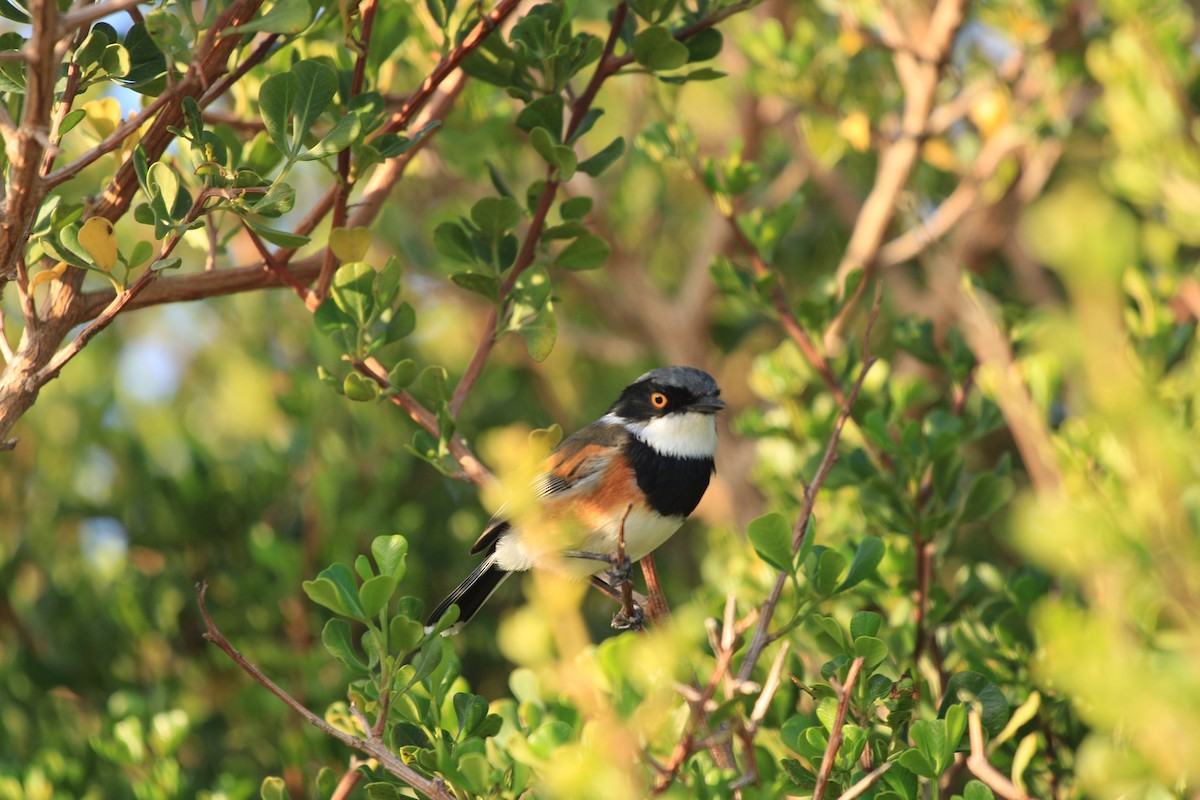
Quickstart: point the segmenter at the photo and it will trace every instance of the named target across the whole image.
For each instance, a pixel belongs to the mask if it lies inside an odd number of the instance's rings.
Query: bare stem
[[[853,687],[864,663],[864,657],[859,656],[851,663],[844,686],[838,687],[838,703],[828,742],[817,775],[812,800],[822,800],[830,778],[835,758],[843,740],[843,729]]]
[[[204,638],[214,644],[245,672],[313,726],[345,745],[378,761],[383,768],[433,800],[455,800],[454,796],[440,779],[426,777],[418,773],[391,752],[380,738],[375,736],[364,740],[333,727],[294,698],[269,678],[256,666],[247,660],[221,633],[212,619],[206,607],[207,582],[200,582],[196,587],[197,601],[205,626]]]

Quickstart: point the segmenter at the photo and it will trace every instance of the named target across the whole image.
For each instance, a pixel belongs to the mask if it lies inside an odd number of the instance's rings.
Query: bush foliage
[[[0,798],[639,798],[1189,797],[1200,768],[1200,472],[1196,436],[1200,136],[1196,21],[1186,2],[799,3],[716,0],[530,2],[235,0],[195,3],[0,1],[0,312]],[[540,574],[512,581],[457,638],[424,630],[423,612],[470,569],[469,543],[558,434],[587,424],[642,370],[672,362],[711,370],[726,396],[716,480],[694,518],[655,557],[669,612],[638,634],[608,630],[611,600]]]

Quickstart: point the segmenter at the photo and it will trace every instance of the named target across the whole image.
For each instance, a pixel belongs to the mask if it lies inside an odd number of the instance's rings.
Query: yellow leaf
[[[117,244],[111,222],[101,217],[91,217],[83,224],[78,235],[79,243],[96,264],[106,271],[111,271],[117,260]]]
[[[870,147],[871,139],[870,120],[864,112],[858,111],[851,113],[840,122],[838,128],[839,133],[848,141],[853,148],[861,152],[865,151]]]
[[[922,146],[922,158],[928,164],[942,171],[951,172],[958,171],[958,157],[945,139],[938,137],[927,140]]]
[[[342,262],[361,262],[365,257],[371,243],[371,234],[368,228],[364,227],[349,228],[335,228],[330,232],[329,245],[335,256]]]
[[[99,100],[91,101],[83,104],[87,122],[95,134],[102,140],[114,132],[121,119],[121,110],[118,101],[112,98],[104,98]]]
[[[998,88],[986,93],[973,104],[968,113],[969,118],[975,125],[985,139],[991,136],[1008,121],[1010,114],[1008,97],[1006,93]]]
[[[860,51],[864,44],[864,39],[859,31],[852,29],[843,29],[839,34],[837,40],[837,44],[842,53],[848,57],[852,57]]]
[[[30,284],[30,289],[35,288],[42,283],[47,283],[60,278],[67,268],[67,263],[60,261],[53,268],[40,272],[31,279]]]

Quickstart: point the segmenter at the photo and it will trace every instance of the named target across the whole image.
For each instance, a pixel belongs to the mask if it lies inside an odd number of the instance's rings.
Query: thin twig
[[[782,673],[790,647],[786,640],[781,647],[769,672],[767,680],[753,708],[746,728],[751,737],[756,733],[765,717],[771,702],[781,683]]]
[[[886,5],[881,16],[881,26],[889,36],[901,39],[908,47],[893,50],[893,58],[904,95],[904,108],[897,136],[880,154],[874,185],[863,205],[837,270],[837,278],[844,291],[851,275],[859,271],[865,273],[824,333],[824,340],[827,351],[840,350],[842,335],[873,277],[879,251],[896,211],[896,200],[915,168],[927,130],[943,68],[949,57],[955,36],[963,20],[966,0],[938,0],[930,11],[920,37],[905,35]]]
[[[520,275],[532,264],[544,224],[558,190],[559,182],[554,176],[554,168],[548,168],[546,180],[516,260],[501,288],[498,304],[489,311],[481,332],[479,342],[462,376],[456,385],[448,407],[451,418],[457,418],[470,392],[477,381],[497,340],[497,327],[502,310],[507,311],[511,291]],[[585,90],[572,105],[565,140],[569,142],[581,124],[604,80],[617,70],[612,66],[614,50],[627,13],[627,4],[621,1],[614,10],[610,30],[600,58]]]
[[[397,133],[407,129],[411,120],[434,93],[439,85],[458,68],[464,59],[497,27],[517,8],[521,0],[500,0],[493,9],[481,18],[459,45],[440,62],[398,111],[394,113],[377,135],[385,133]]]
[[[837,800],[852,800],[860,796],[877,783],[888,770],[892,767],[895,762],[886,762],[881,765],[869,773],[842,793]]]
[[[851,694],[864,662],[864,657],[858,656],[851,664],[844,685],[838,688],[838,703],[833,724],[829,733],[829,739],[817,775],[812,800],[822,800],[829,781],[836,756],[843,739],[843,731]]]
[[[863,339],[863,363],[857,379],[843,402],[815,476],[805,490],[801,512],[793,526],[792,545],[793,554],[799,551],[805,537],[817,495],[836,459],[841,432],[849,417],[863,383],[874,362],[874,358],[870,354],[870,335],[879,312],[881,301],[881,293],[877,287],[875,300],[868,319]],[[772,640],[769,628],[779,600],[790,576],[781,570],[769,595],[761,610],[761,614],[739,672],[739,679],[748,680],[763,651]]]
[[[383,741],[376,737],[365,739],[346,733],[334,727],[310,710],[267,677],[258,667],[248,661],[218,630],[206,607],[207,582],[199,582],[196,587],[197,600],[205,626],[204,638],[218,647],[245,672],[313,726],[347,746],[377,760],[382,767],[420,792],[435,800],[455,800],[454,796],[440,779],[426,777],[418,773],[393,754]]]
[[[77,28],[84,27],[95,21],[114,14],[129,10],[146,1],[147,0],[110,0],[108,2],[92,5],[63,14],[60,19],[59,29],[61,33],[67,33]]]
[[[346,771],[341,778],[330,796],[330,800],[346,800],[363,777],[360,767],[368,762],[356,756],[352,756]]]
[[[1007,778],[990,764],[986,754],[980,714],[976,708],[971,708],[968,713],[968,726],[971,752],[966,761],[969,770],[997,794],[1006,800],[1028,800],[1028,795],[1017,787]]]
[[[6,363],[12,360],[14,356],[13,352],[7,338],[7,334],[5,330],[5,325],[6,321],[2,305],[0,307],[0,355]]]

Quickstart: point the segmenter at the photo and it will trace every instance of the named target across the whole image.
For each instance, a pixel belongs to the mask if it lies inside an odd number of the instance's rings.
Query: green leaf
[[[468,264],[472,264],[476,262],[475,250],[469,234],[460,224],[452,222],[447,222],[439,225],[434,229],[433,239],[436,250],[442,255],[453,260]]]
[[[86,111],[80,107],[67,113],[64,117],[60,125],[60,134],[64,135],[69,132],[79,124],[86,116]]]
[[[872,636],[861,636],[854,639],[854,645],[855,657],[860,656],[864,658],[863,668],[868,674],[881,664],[888,657],[889,649],[886,643],[879,639]]]
[[[846,566],[846,560],[839,552],[829,549],[821,552],[817,563],[816,578],[814,588],[821,596],[828,596],[836,593],[839,579]]]
[[[707,60],[717,57],[723,46],[723,36],[716,28],[707,28],[690,37],[685,44],[688,51],[688,63]]]
[[[910,735],[915,745],[932,767],[936,775],[940,775],[947,765],[944,755],[947,743],[946,738],[945,722],[941,720],[932,721],[924,720],[918,720],[911,725]]]
[[[550,355],[557,339],[558,330],[557,317],[551,306],[547,305],[536,316],[532,322],[522,325],[520,331],[525,339],[529,355],[535,362],[542,362]]]
[[[539,97],[527,105],[518,115],[516,119],[516,126],[527,132],[531,132],[536,128],[540,127],[546,130],[552,137],[555,142],[562,142],[564,104],[561,96],[556,94]]]
[[[425,636],[424,626],[419,620],[404,616],[394,616],[389,624],[389,642],[394,653],[408,653],[417,647]]]
[[[936,779],[938,774],[925,756],[918,749],[910,749],[905,751],[899,756],[898,761],[900,765],[919,776],[929,779]]]
[[[157,95],[165,84],[166,58],[148,32],[145,24],[137,23],[129,28],[122,43],[130,55],[130,68],[124,76],[117,80],[120,84],[134,91],[150,95]]]
[[[358,325],[344,312],[340,308],[333,299],[327,298],[318,308],[314,314],[314,324],[318,331],[329,338],[344,352],[349,352],[354,349]]]
[[[310,241],[309,237],[289,232],[271,228],[267,226],[249,219],[243,219],[252,229],[265,240],[280,247],[290,249],[301,247]]]
[[[370,402],[379,398],[380,388],[377,383],[356,372],[349,372],[343,381],[342,392],[348,399],[358,402]]]
[[[689,51],[685,45],[677,41],[664,26],[654,25],[644,30],[635,37],[633,44],[633,54],[636,61],[650,71],[671,70],[683,66],[689,59]]]
[[[406,358],[396,364],[388,374],[389,383],[396,389],[406,389],[415,379],[418,373],[417,365],[413,359]]]
[[[782,515],[774,511],[754,519],[748,526],[747,535],[757,554],[766,562],[776,569],[792,575],[791,527]]]
[[[663,76],[659,76],[659,80],[665,83],[678,85],[690,82],[701,81],[708,81],[717,80],[726,77],[727,73],[711,68],[706,67],[697,69],[683,75]]]
[[[485,197],[475,203],[471,210],[471,219],[487,239],[495,240],[518,225],[522,217],[522,210],[516,201],[508,197]]]
[[[254,201],[251,207],[256,214],[272,218],[276,218],[292,210],[295,204],[296,192],[292,185],[284,182],[276,182],[263,194]]]
[[[232,31],[241,33],[254,32],[263,32],[295,35],[303,32],[312,22],[312,8],[306,0],[277,0],[268,12],[259,14],[251,21],[233,28]]]
[[[390,574],[382,574],[366,580],[359,589],[359,598],[364,614],[368,617],[373,617],[381,612],[396,590],[398,580]]]
[[[108,75],[115,77],[122,77],[128,74],[132,68],[132,62],[128,51],[122,44],[112,43],[105,48],[101,57],[101,64]]]
[[[352,591],[354,595],[354,607],[357,608],[357,601],[356,590],[353,586],[353,581],[344,565],[332,565],[320,574],[316,579],[303,582],[302,587],[307,596],[314,602],[344,616],[354,616],[335,578],[335,568],[339,567],[346,572],[346,576],[350,581]]]
[[[939,713],[943,715],[947,714],[951,705],[962,702],[967,704],[978,703],[983,727],[990,737],[999,734],[1004,728],[1009,716],[1008,703],[1002,691],[983,675],[972,671],[957,672],[948,679]]]
[[[333,69],[322,63],[312,60],[303,60],[293,65],[290,72],[296,77],[297,90],[292,100],[291,108],[294,124],[291,147],[288,151],[293,155],[299,153],[302,146],[304,137],[314,123],[329,106],[337,89],[337,76]]]
[[[258,95],[260,114],[268,135],[279,150],[288,155],[294,155],[287,132],[287,120],[299,89],[296,75],[289,71],[273,75],[265,80],[260,87]]]
[[[331,295],[340,308],[361,327],[371,319],[375,311],[374,289],[376,273],[371,265],[360,262],[353,262],[341,266],[335,273],[330,290]]]
[[[561,251],[555,259],[555,266],[571,270],[586,270],[593,269],[603,266],[610,254],[610,247],[605,240],[597,236],[589,234],[574,241]]]
[[[966,784],[963,791],[963,800],[995,800],[995,796],[990,788],[981,781],[973,779]]]
[[[322,642],[325,648],[331,655],[350,669],[359,672],[366,672],[370,665],[360,657],[354,647],[349,623],[343,619],[334,617],[328,620],[322,631]]]
[[[852,618],[850,627],[851,637],[855,639],[865,636],[875,636],[880,628],[882,621],[882,617],[877,613],[869,611],[861,611],[855,613]]]
[[[260,794],[261,800],[289,800],[290,794],[287,792],[285,783],[282,778],[275,776],[269,776],[263,779],[260,788]]]
[[[23,24],[28,24],[30,20],[27,14],[22,10],[7,0],[0,0],[0,17],[8,19]]]
[[[592,177],[597,177],[613,163],[624,154],[625,142],[623,137],[618,137],[596,154],[578,164],[578,170]]]
[[[338,153],[353,143],[361,131],[361,121],[357,114],[347,114],[341,118],[319,143],[298,157],[298,161],[309,161],[322,159]]]
[[[885,552],[885,546],[880,538],[872,536],[864,538],[860,543],[847,573],[841,584],[837,587],[836,591],[841,592],[853,587],[872,574],[882,559]]]
[[[499,302],[500,282],[497,276],[473,272],[462,272],[451,275],[451,280],[459,287],[486,297],[494,303]]]
[[[147,178],[152,194],[161,197],[168,212],[175,206],[179,196],[180,185],[178,176],[170,165],[164,162],[157,162],[150,165],[148,169]]]
[[[414,669],[413,674],[407,686],[415,685],[429,676],[440,663],[443,655],[443,637],[434,637],[421,649],[413,660],[412,665]]]
[[[369,800],[403,800],[404,796],[400,792],[398,788],[392,784],[386,782],[378,781],[366,784],[365,789]]]
[[[557,144],[554,138],[545,128],[537,127],[530,132],[530,141],[534,149],[548,164],[556,169],[558,180],[566,181],[572,176],[577,167],[577,157],[572,149],[564,145]]]
[[[473,729],[477,726],[487,717],[488,702],[482,697],[464,692],[457,692],[453,698],[453,704],[458,722],[458,734],[455,739],[460,741],[464,734],[469,735]]]
[[[579,220],[584,216],[591,211],[594,203],[592,197],[582,196],[567,199],[560,205],[560,212],[561,218],[565,221]]]
[[[990,517],[1002,508],[1012,497],[1014,490],[1013,482],[1008,478],[989,473],[985,473],[978,476],[970,487],[963,508],[961,520],[965,522],[979,521]]]
[[[128,265],[130,269],[136,268],[148,260],[154,253],[154,247],[149,241],[143,240],[139,240],[134,246],[127,260]]]
[[[372,541],[371,548],[372,555],[381,575],[391,575],[397,582],[403,579],[406,571],[406,558],[408,551],[408,543],[405,537],[398,534],[383,536],[378,536]]]

